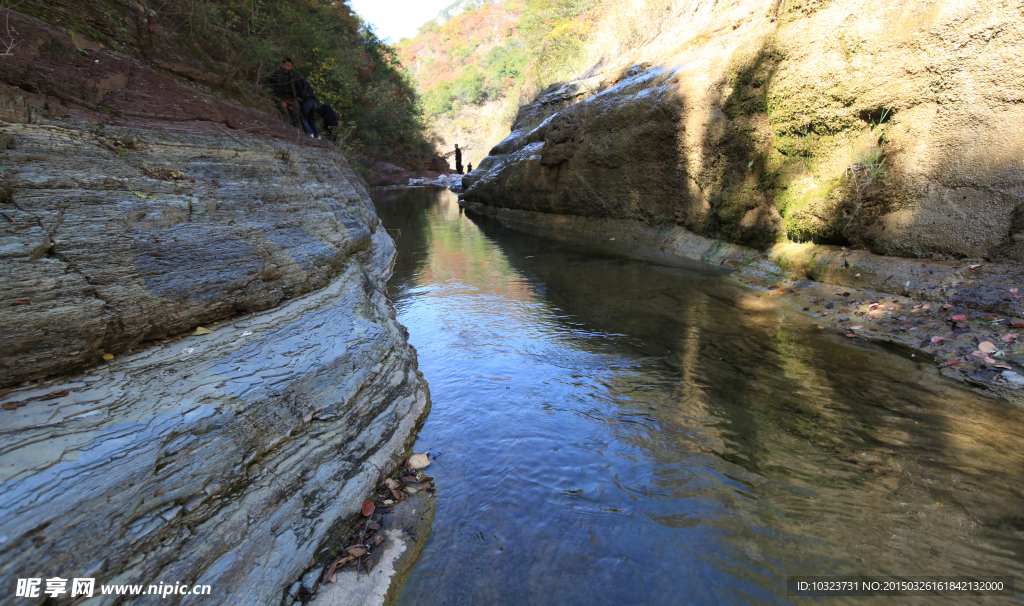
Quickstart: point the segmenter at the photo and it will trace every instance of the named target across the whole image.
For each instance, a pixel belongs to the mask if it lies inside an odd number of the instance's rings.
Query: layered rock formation
[[[24,51],[0,60],[0,143],[4,149],[0,225],[0,402],[5,423],[0,431],[0,584],[13,588],[18,578],[95,577],[98,584],[211,584],[217,604],[278,604],[342,519],[354,514],[385,473],[398,464],[429,404],[428,391],[384,289],[394,258],[393,242],[380,224],[364,187],[345,159],[327,145],[304,138],[261,110],[227,100],[124,55],[40,21],[11,12]]]
[[[759,248],[784,240],[863,247],[877,254],[948,260],[967,258],[1023,262],[1024,169],[1014,159],[1023,156],[1024,76],[1016,67],[1024,57],[1021,6],[990,1],[972,5],[938,0],[879,6],[857,1],[742,0],[721,5],[713,0],[690,0],[663,4],[653,39],[639,34],[629,53],[605,57],[578,79],[550,89],[520,111],[511,133],[466,181],[466,200],[509,209],[644,221],[656,225],[674,224],[701,235]]]

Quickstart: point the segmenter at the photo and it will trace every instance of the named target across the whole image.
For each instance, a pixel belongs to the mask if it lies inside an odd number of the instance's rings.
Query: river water
[[[786,575],[1014,576],[1024,584],[1024,411],[941,380],[931,366],[820,330],[802,314],[776,307],[710,267],[674,268],[604,256],[508,230],[493,221],[460,214],[455,195],[442,190],[416,189],[375,193],[378,214],[397,239],[398,257],[389,290],[431,388],[433,407],[414,448],[436,456],[429,470],[439,488],[432,536],[400,595],[400,604],[764,604],[809,602],[785,593]],[[964,599],[904,598],[901,603],[964,603]],[[983,603],[1022,603],[1020,587],[1015,597],[986,597]]]

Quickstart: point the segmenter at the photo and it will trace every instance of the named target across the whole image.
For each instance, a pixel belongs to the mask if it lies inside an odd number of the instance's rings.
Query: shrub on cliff
[[[380,39],[343,0],[143,0],[142,5],[128,0],[83,0],[69,4],[61,0],[43,0],[39,3],[20,3],[18,9],[200,83],[217,89],[224,95],[254,106],[268,95],[257,82],[276,67],[283,57],[291,57],[300,73],[309,79],[322,103],[329,103],[340,115],[343,128],[370,152],[396,159],[429,154],[419,101],[412,83],[404,73],[395,50]]]

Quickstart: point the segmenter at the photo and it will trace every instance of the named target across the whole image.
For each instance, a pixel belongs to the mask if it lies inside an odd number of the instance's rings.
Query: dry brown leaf
[[[396,490],[402,488],[402,483],[397,480],[391,478],[385,479],[385,486],[390,490]]]
[[[996,351],[996,346],[992,343],[988,341],[983,342],[979,343],[978,350],[983,352],[987,354]]]
[[[362,507],[361,509],[364,516],[368,517],[373,514],[375,510],[375,506],[372,500],[367,499],[363,501]]]
[[[193,336],[199,336],[204,335],[211,334],[215,331],[200,326],[196,328],[195,333],[194,331]]]
[[[377,535],[374,539],[374,544],[375,546],[379,546],[385,539],[384,539],[383,535]]]
[[[360,557],[366,553],[366,549],[362,547],[357,546],[355,547],[351,547],[346,550],[349,555],[356,557]]]
[[[425,468],[430,465],[429,452],[425,453],[421,453],[413,454],[409,459],[406,466],[411,470],[416,470]]]
[[[944,338],[940,336],[934,336],[930,339],[933,344],[938,344],[944,341]]]
[[[40,399],[42,400],[49,400],[64,397],[70,394],[70,390],[65,389],[60,391],[50,393],[45,396]]]

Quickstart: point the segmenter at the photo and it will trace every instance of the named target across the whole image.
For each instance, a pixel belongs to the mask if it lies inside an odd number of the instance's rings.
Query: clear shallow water
[[[769,307],[714,271],[671,268],[601,256],[508,230],[491,221],[461,215],[453,193],[420,189],[377,193],[374,198],[384,225],[397,234],[398,258],[389,290],[431,388],[433,407],[415,446],[438,457],[430,469],[440,489],[432,536],[401,594],[401,604],[738,604],[807,603],[785,595],[785,576],[795,574],[1008,575],[1024,581],[1024,413],[942,381],[928,366],[818,330],[801,315]],[[984,604],[1022,603],[1019,597],[985,597]],[[849,598],[849,603],[886,603],[885,598]],[[942,600],[903,598],[902,603],[935,603]]]

